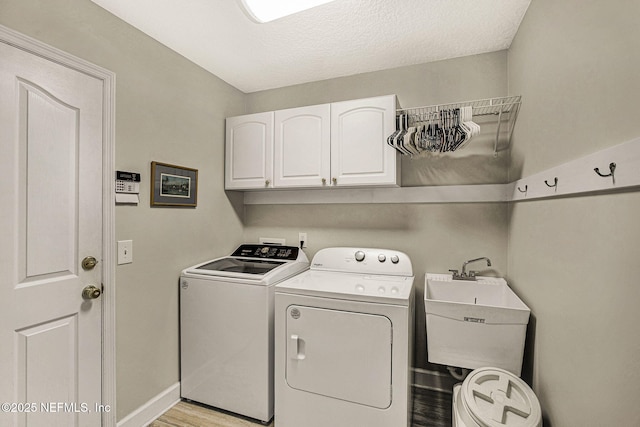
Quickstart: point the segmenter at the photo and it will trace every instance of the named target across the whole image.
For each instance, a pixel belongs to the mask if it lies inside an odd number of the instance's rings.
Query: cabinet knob
[[[333,185],[337,185],[337,178],[333,177],[332,180]]]
[[[321,182],[322,180],[322,185],[326,185],[326,178],[322,178],[322,179]]]
[[[268,187],[269,187],[270,183],[270,180],[266,180],[265,182],[265,186]]]

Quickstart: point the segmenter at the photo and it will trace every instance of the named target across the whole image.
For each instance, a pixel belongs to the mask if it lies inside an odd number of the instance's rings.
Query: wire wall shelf
[[[396,116],[408,116],[410,122],[427,122],[432,118],[437,116],[443,111],[447,111],[459,109],[471,106],[473,117],[487,116],[496,116],[497,126],[494,147],[494,155],[497,155],[498,151],[500,137],[502,132],[506,134],[507,148],[510,144],[515,124],[521,104],[521,95],[516,96],[500,97],[484,99],[418,107],[403,108],[396,110]]]

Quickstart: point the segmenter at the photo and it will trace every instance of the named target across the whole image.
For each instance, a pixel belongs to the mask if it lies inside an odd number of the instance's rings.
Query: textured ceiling
[[[340,0],[264,24],[257,23],[248,18],[238,0],[91,0],[235,87],[246,93],[320,80],[506,49],[510,46],[531,0]]]

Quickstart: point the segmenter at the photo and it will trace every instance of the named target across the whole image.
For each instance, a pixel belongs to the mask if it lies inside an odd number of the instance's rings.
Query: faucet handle
[[[449,269],[448,271],[452,273],[452,277],[454,278],[459,277],[459,271],[455,269]]]

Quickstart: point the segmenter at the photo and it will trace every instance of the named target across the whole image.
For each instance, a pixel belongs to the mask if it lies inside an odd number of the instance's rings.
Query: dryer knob
[[[378,256],[378,260],[381,262],[385,262],[386,261],[386,257],[385,254],[379,254]]]
[[[399,261],[399,257],[396,255],[392,255],[391,258],[391,262],[395,264],[397,264]]]
[[[365,258],[365,253],[362,251],[358,251],[355,253],[355,257],[356,261],[360,262],[364,260]]]

